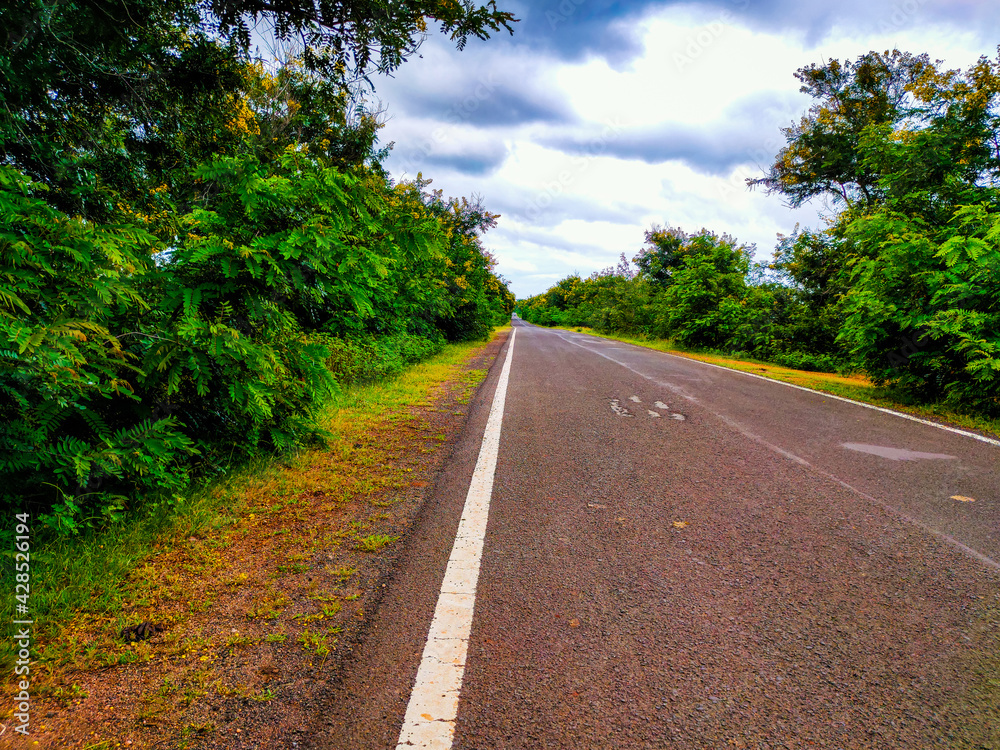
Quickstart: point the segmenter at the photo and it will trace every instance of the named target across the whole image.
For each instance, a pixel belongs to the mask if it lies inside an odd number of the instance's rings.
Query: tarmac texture
[[[660,748],[1000,748],[997,707],[983,704],[1000,658],[1000,447],[863,407],[627,344],[515,322],[518,328],[454,742],[455,750]],[[317,718],[310,747],[332,750],[395,748],[481,440],[504,350],[472,405],[468,424],[420,517],[368,634],[331,686],[330,703]]]

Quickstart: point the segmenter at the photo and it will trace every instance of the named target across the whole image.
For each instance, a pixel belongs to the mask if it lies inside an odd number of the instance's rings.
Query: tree
[[[788,140],[766,176],[749,182],[785,196],[794,206],[816,195],[832,196],[843,208],[823,233],[806,232],[779,244],[773,267],[788,278],[811,313],[811,325],[798,314],[787,319],[792,338],[812,339],[821,348],[843,347],[879,383],[893,383],[920,399],[947,399],[992,409],[992,338],[984,321],[993,321],[990,218],[997,204],[1000,169],[1000,60],[981,59],[965,71],[947,70],[927,57],[897,51],[865,54],[853,63],[832,62],[800,69],[798,77],[817,102],[798,125],[784,131]],[[969,248],[967,256],[956,255],[959,246]],[[974,284],[983,285],[980,293],[971,293]],[[836,331],[836,344],[827,343]]]
[[[1000,412],[1000,217],[994,203],[960,207],[945,226],[935,226],[918,217],[886,209],[854,221],[849,228],[849,237],[866,251],[853,260],[852,285],[844,300],[845,321],[838,337],[878,384],[890,383],[925,401],[945,400],[955,408],[973,409],[993,416]]]
[[[447,273],[443,282],[446,303],[437,316],[436,325],[450,341],[486,338],[493,326],[508,319],[513,308],[510,294],[506,286],[493,272],[497,259],[482,246],[481,235],[495,226],[499,215],[487,211],[478,195],[470,199],[444,199],[441,190],[435,190],[426,196],[426,204],[431,213],[439,218],[448,236],[445,253],[447,257]]]
[[[310,68],[329,74],[343,71],[347,65],[362,76],[373,65],[380,72],[390,72],[400,66],[417,48],[430,23],[435,24],[463,50],[470,37],[485,39],[502,28],[513,34],[514,14],[497,9],[495,0],[478,6],[470,0],[414,0],[385,2],[374,0],[209,0],[208,6],[219,30],[226,36],[236,37],[244,47],[249,44],[250,30],[262,22],[281,40],[301,40],[305,46],[304,58]]]
[[[100,221],[169,214],[171,200],[186,210],[195,191],[188,181],[191,169],[218,156],[235,155],[257,126],[248,99],[262,77],[250,64],[250,25],[270,29],[279,40],[302,41],[301,64],[322,81],[298,81],[298,126],[309,132],[308,117],[316,117],[339,94],[343,101],[333,109],[346,111],[345,93],[352,78],[366,75],[373,63],[377,71],[392,71],[415,51],[430,22],[436,23],[462,48],[470,37],[486,38],[499,29],[512,30],[513,15],[497,9],[494,1],[478,6],[468,1],[434,0],[375,2],[368,0],[210,0],[125,0],[111,4],[95,0],[27,0],[0,5],[0,26],[7,32],[8,47],[0,58],[0,159],[52,188],[46,198],[57,208]],[[347,131],[350,137],[373,134],[371,123],[362,122],[362,128]],[[291,141],[282,139],[276,153]]]
[[[655,225],[645,232],[645,245],[633,259],[638,269],[639,274],[645,277],[655,284],[665,287],[672,283],[674,274],[682,264],[684,243],[688,240],[688,235],[678,228]]]
[[[926,54],[916,55],[895,50],[881,53],[869,52],[853,61],[837,61],[801,68],[795,75],[803,84],[800,90],[817,100],[797,124],[783,130],[788,144],[780,150],[765,176],[746,181],[751,187],[762,186],[770,193],[780,193],[795,207],[816,196],[829,196],[844,207],[863,212],[884,201],[890,190],[897,198],[921,191],[950,192],[958,185],[968,186],[993,184],[1000,173],[1000,142],[997,138],[997,94],[1000,89],[1000,58],[992,62],[984,57],[964,72],[942,69],[940,61],[932,63]]]
[[[512,19],[494,7],[451,2],[196,3],[192,1],[25,0],[0,6],[9,50],[0,59],[0,435],[0,498],[8,506],[25,504],[63,531],[118,517],[125,505],[154,504],[186,486],[189,477],[265,448],[288,447],[319,434],[315,410],[342,372],[388,373],[436,349],[444,337],[483,336],[513,301],[478,236],[497,219],[477,201],[446,201],[417,187],[392,185],[377,149],[378,113],[369,112],[351,85],[351,76],[398,65],[414,50],[428,18],[437,19],[461,47],[469,36],[483,37]],[[249,59],[248,18],[273,23],[280,38],[307,31],[303,54],[273,69]],[[379,361],[340,369],[345,354]]]
[[[887,126],[894,129],[911,116],[912,102],[911,88],[931,66],[927,55],[916,56],[895,50],[883,53],[869,52],[852,62],[833,60],[823,65],[813,64],[799,69],[794,76],[803,84],[800,90],[817,100],[797,125],[783,129],[787,142],[764,177],[746,180],[750,186],[762,186],[770,193],[781,193],[792,206],[798,206],[814,197],[827,196],[846,206],[871,205],[881,197],[879,174],[862,157],[859,147],[864,131],[871,126]]]
[[[682,247],[682,265],[673,276],[673,282],[666,290],[663,297],[664,314],[658,335],[672,337],[681,345],[694,347],[721,347],[734,333],[742,317],[742,303],[747,291],[746,278],[750,270],[753,253],[752,247],[737,244],[729,235],[717,235],[703,229],[700,233],[688,237]]]
[[[850,276],[848,242],[830,232],[800,231],[797,226],[792,235],[779,237],[769,268],[776,275],[777,283],[774,287],[777,327],[774,334],[782,349],[822,354],[837,354],[839,347],[835,341],[843,319],[838,304],[850,286]]]

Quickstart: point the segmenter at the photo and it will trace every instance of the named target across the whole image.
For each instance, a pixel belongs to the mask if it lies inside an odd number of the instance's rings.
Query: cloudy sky
[[[745,178],[758,176],[784,142],[780,131],[810,106],[793,75],[799,67],[833,58],[852,59],[872,49],[923,52],[953,68],[965,68],[983,54],[994,58],[1000,38],[1000,14],[989,0],[835,0],[819,3],[801,0],[703,0],[699,2],[609,2],[605,0],[498,0],[498,6],[520,18],[513,34],[471,44],[461,53],[438,34],[431,34],[414,57],[391,78],[375,80],[377,95],[387,110],[381,142],[396,142],[387,166],[396,179],[413,178],[420,172],[448,195],[481,195],[488,209],[501,214],[498,226],[483,238],[518,298],[540,293],[571,272],[585,275],[614,264],[623,251],[630,259],[642,245],[644,231],[655,222],[692,231],[705,227],[756,245],[759,259],[770,256],[778,233],[790,233],[796,224],[819,227],[828,208],[818,204],[791,211],[779,197],[746,190]]]

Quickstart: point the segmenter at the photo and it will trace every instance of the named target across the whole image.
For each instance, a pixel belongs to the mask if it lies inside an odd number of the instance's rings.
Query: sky
[[[514,35],[503,32],[484,42],[473,40],[462,52],[438,32],[429,34],[415,55],[390,77],[376,78],[374,99],[385,109],[381,144],[395,143],[386,165],[395,180],[413,179],[420,173],[447,196],[480,196],[486,208],[502,216],[482,240],[498,261],[497,269],[519,299],[543,292],[570,273],[584,276],[616,264],[622,252],[630,259],[643,247],[645,231],[655,224],[692,232],[705,228],[755,246],[758,260],[770,258],[779,234],[791,234],[796,226],[820,228],[833,209],[819,202],[791,210],[780,196],[747,190],[746,179],[761,176],[785,141],[781,129],[799,120],[811,104],[793,74],[801,67],[834,59],[854,59],[868,51],[898,49],[942,60],[948,68],[966,68],[983,55],[994,59],[1000,39],[1000,16],[991,2],[975,0],[845,0],[817,3],[800,0],[705,0],[698,2],[608,2],[604,0],[497,1],[500,9],[515,12]]]

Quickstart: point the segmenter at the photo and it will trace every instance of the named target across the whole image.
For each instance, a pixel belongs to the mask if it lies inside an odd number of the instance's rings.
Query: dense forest
[[[897,50],[801,68],[796,75],[814,102],[799,122],[783,130],[787,141],[765,174],[748,185],[781,196],[793,207],[811,199],[826,200],[830,209],[825,228],[796,230],[779,240],[769,263],[754,262],[755,250],[725,234],[703,229],[690,235],[674,227],[652,226],[635,256],[588,278],[570,275],[541,295],[518,301],[517,311],[525,320],[545,325],[590,326],[601,332],[670,339],[680,346],[736,353],[803,369],[862,372],[908,399],[946,403],[955,409],[1000,416],[1000,62],[982,58],[967,71],[947,70],[927,57]]]
[[[62,3],[4,2],[0,16],[8,46],[0,59],[3,107],[0,111],[0,473],[4,507],[33,511],[48,526],[66,532],[173,503],[195,476],[208,476],[251,454],[293,446],[322,436],[314,418],[326,395],[343,383],[388,375],[453,341],[483,338],[509,316],[514,301],[480,238],[497,220],[477,199],[447,199],[424,179],[394,183],[383,167],[387,151],[378,147],[379,113],[365,105],[374,73],[392,71],[413,54],[429,25],[436,25],[458,45],[510,29],[515,19],[495,6],[425,0],[386,3],[231,0],[71,0]],[[252,54],[263,33],[277,54],[262,59]]]

